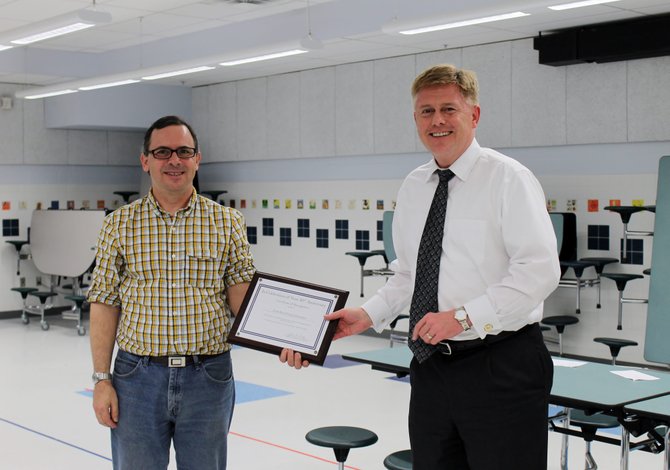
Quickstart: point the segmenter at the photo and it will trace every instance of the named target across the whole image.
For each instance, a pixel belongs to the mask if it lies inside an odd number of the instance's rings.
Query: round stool
[[[623,224],[623,238],[622,261],[623,262],[627,261],[627,245],[628,235],[631,233],[628,229],[628,224],[633,214],[639,212],[649,210],[651,210],[644,206],[607,206],[603,209],[619,214]],[[654,208],[653,212],[655,212],[655,205]]]
[[[565,315],[556,315],[558,316],[553,316],[542,319],[541,323],[555,327],[557,331],[559,338],[559,355],[563,356],[562,335],[566,326],[578,323],[579,319],[573,316]]]
[[[114,191],[113,194],[121,196],[126,204],[128,204],[129,203],[130,199],[133,195],[140,194],[136,191]]]
[[[24,240],[6,240],[6,243],[8,243],[14,246],[16,250],[18,259],[17,260],[17,276],[20,275],[20,265],[21,257],[20,252],[22,248],[24,245],[29,243],[28,241]]]
[[[305,437],[307,441],[315,445],[325,447],[331,447],[334,451],[336,460],[338,463],[338,469],[343,470],[350,449],[369,446],[377,442],[378,436],[373,432],[363,428],[344,426],[332,426],[314,429],[308,432]]]
[[[616,359],[622,347],[631,346],[636,346],[639,344],[636,342],[631,340],[614,338],[606,337],[596,337],[593,341],[607,345],[609,347],[612,359],[612,365],[616,365]]]
[[[643,270],[643,274],[646,275],[650,276],[651,274],[651,268],[648,268]]]
[[[585,261],[594,263],[594,267],[596,272],[598,285],[597,289],[598,297],[596,308],[601,309],[601,288],[600,284],[601,280],[601,275],[603,271],[605,266],[612,263],[617,263],[620,261],[616,258],[602,257],[585,257],[580,259],[581,261]]]
[[[624,303],[647,303],[647,299],[639,299],[623,298],[623,292],[626,286],[627,282],[636,279],[643,278],[643,276],[638,274],[616,273],[602,273],[602,277],[605,277],[615,281],[618,292],[618,315],[617,330],[622,330],[622,309]]]
[[[596,263],[584,260],[570,260],[568,261],[560,261],[560,266],[564,268],[572,268],[575,274],[576,280],[577,295],[576,304],[576,312],[577,314],[581,313],[581,295],[582,277],[584,269],[591,267],[595,267]]]
[[[366,271],[364,267],[366,262],[369,257],[376,256],[380,255],[385,257],[385,250],[375,250],[373,251],[359,251],[345,252],[345,254],[357,258],[360,266],[361,278],[360,284],[361,288],[360,297],[364,297],[364,277],[368,275],[370,271]]]
[[[614,428],[619,426],[619,423],[615,417],[601,414],[586,415],[582,410],[574,409],[570,411],[570,424],[581,428],[581,429],[586,446],[585,451],[585,470],[597,469],[598,467],[591,453],[591,443],[595,438],[596,433],[598,429]]]
[[[403,451],[398,451],[391,454],[386,457],[383,463],[386,469],[391,470],[412,470],[412,455],[411,450],[401,450]]]
[[[225,190],[201,190],[200,192],[203,194],[210,196],[210,197],[213,201],[218,202],[218,197],[222,194],[224,194],[228,192]]]
[[[40,322],[41,328],[45,331],[49,329],[49,323],[44,319],[46,308],[47,310],[46,300],[51,297],[59,294],[54,292],[42,291],[36,291],[34,292],[30,292],[28,295],[37,297],[40,301],[40,305],[37,307],[40,311],[41,318]]]
[[[26,310],[27,304],[26,300],[29,293],[38,291],[38,288],[26,287],[18,287],[10,289],[13,291],[17,291],[21,296],[23,301],[23,306],[22,311],[21,318],[24,324],[29,324],[29,319],[27,315],[27,311]]]
[[[75,312],[77,315],[77,331],[79,336],[85,335],[86,331],[82,324],[82,305],[86,300],[86,296],[76,295],[65,295],[64,298],[73,301],[75,304]]]

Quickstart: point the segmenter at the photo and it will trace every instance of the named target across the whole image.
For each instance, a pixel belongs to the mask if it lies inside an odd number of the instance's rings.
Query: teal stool
[[[6,240],[6,243],[13,245],[17,253],[17,276],[20,276],[20,262],[22,258],[21,251],[22,247],[27,244],[29,244],[30,243],[26,240]]]
[[[37,288],[27,287],[17,287],[15,288],[11,288],[12,291],[18,292],[21,296],[23,300],[23,305],[21,318],[24,324],[29,324],[29,319],[27,313],[27,302],[26,302],[28,294],[39,290]]]
[[[125,204],[128,204],[132,196],[135,195],[140,194],[136,191],[114,191],[113,194],[121,196],[124,201]]]
[[[41,319],[40,322],[41,328],[45,331],[49,329],[49,325],[45,318],[45,312],[47,308],[46,300],[59,294],[54,292],[42,291],[29,292],[28,295],[36,297],[40,300],[40,304],[38,308],[40,312]]]
[[[646,299],[626,298],[622,296],[627,283],[635,279],[643,278],[643,275],[638,274],[618,273],[602,273],[602,277],[604,277],[615,281],[618,292],[618,313],[617,330],[622,330],[622,325],[623,303],[641,303],[645,304],[649,301]]]
[[[362,428],[345,426],[332,426],[319,428],[309,431],[305,437],[307,441],[315,445],[323,447],[329,447],[333,449],[339,470],[344,470],[344,463],[348,456],[350,449],[364,447],[377,443],[378,437],[374,432]]]
[[[555,327],[558,334],[559,340],[559,356],[563,356],[563,349],[562,336],[565,330],[566,326],[575,324],[579,322],[579,320],[577,317],[566,315],[558,315],[544,318],[541,321],[543,324]]]
[[[86,296],[76,295],[65,295],[64,298],[73,301],[75,304],[75,312],[77,316],[77,331],[79,336],[83,336],[86,334],[86,330],[82,324],[82,305],[86,300]]]
[[[411,450],[401,450],[403,451],[398,451],[391,454],[386,457],[383,463],[386,469],[391,470],[412,470],[412,455]]]
[[[639,344],[636,342],[631,340],[615,338],[605,337],[595,337],[594,341],[608,346],[610,350],[612,361],[612,365],[616,365],[616,359],[622,347],[632,346],[636,346]]]

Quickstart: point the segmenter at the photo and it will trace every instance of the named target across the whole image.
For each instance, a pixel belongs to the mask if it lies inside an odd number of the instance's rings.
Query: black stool
[[[553,316],[542,319],[541,323],[555,327],[557,331],[559,338],[559,355],[562,356],[563,354],[562,335],[564,331],[566,326],[578,323],[579,319],[573,316],[565,315],[559,315],[557,316]]]
[[[130,199],[133,195],[140,194],[136,191],[116,191],[112,193],[120,196],[123,198],[125,204],[129,203]]]
[[[401,450],[403,451],[398,451],[391,454],[386,457],[383,463],[386,469],[391,470],[412,470],[412,455],[411,450]]]
[[[49,329],[49,325],[45,318],[45,312],[47,308],[46,301],[50,297],[58,295],[58,294],[54,292],[42,291],[34,291],[36,292],[31,292],[27,295],[36,296],[40,301],[40,305],[36,307],[39,309],[41,317],[40,324],[42,329],[45,331]]]
[[[639,344],[636,342],[631,340],[614,338],[606,337],[596,337],[593,341],[607,345],[609,347],[612,359],[612,365],[616,365],[616,359],[622,347],[631,346],[636,346]]]
[[[617,330],[622,330],[622,321],[623,303],[648,303],[648,299],[643,299],[623,298],[623,292],[626,286],[627,282],[636,279],[643,278],[643,276],[638,274],[614,273],[603,273],[602,276],[615,281],[618,292],[618,315]]]
[[[586,446],[585,451],[585,470],[596,470],[598,467],[591,453],[591,444],[594,439],[598,429],[614,428],[620,425],[615,417],[602,414],[587,415],[583,410],[574,409],[570,411],[570,425],[577,426],[581,429]]]
[[[628,224],[630,221],[632,215],[638,212],[647,211],[655,212],[655,206],[607,206],[603,209],[620,214],[623,225],[623,237],[622,258],[622,262],[627,261],[627,241],[629,235],[644,236],[653,236],[653,232],[628,230]]]
[[[612,263],[617,263],[620,261],[616,258],[600,257],[585,257],[580,259],[581,261],[585,261],[594,263],[594,267],[596,272],[597,277],[597,281],[598,287],[597,286],[598,298],[596,308],[601,309],[601,275],[603,271],[605,266]]]
[[[308,432],[305,437],[308,442],[319,446],[332,448],[334,451],[339,470],[343,470],[345,462],[351,448],[357,448],[369,446],[377,442],[378,436],[373,432],[363,428],[344,426],[333,426],[314,429]]]
[[[26,240],[6,240],[6,243],[8,243],[14,246],[16,250],[17,254],[17,276],[20,275],[20,272],[21,250],[24,245],[30,243]]]
[[[86,329],[83,327],[82,322],[83,313],[82,312],[82,305],[86,300],[86,296],[76,295],[65,295],[64,298],[73,301],[75,304],[74,313],[75,311],[77,322],[77,331],[79,336],[84,336],[86,333]]]
[[[210,197],[213,201],[218,202],[218,197],[222,194],[224,194],[228,192],[225,190],[201,190],[200,192],[203,194],[210,196]]]
[[[560,266],[564,268],[572,268],[574,272],[576,277],[575,282],[577,290],[576,309],[577,314],[581,313],[581,287],[584,282],[582,278],[584,270],[589,267],[595,267],[596,263],[590,261],[582,260],[570,260],[568,261],[560,261]]]
[[[395,330],[398,321],[409,318],[409,315],[400,314],[389,324],[390,330],[390,346],[392,349],[395,343],[406,344],[408,343],[408,333],[404,332],[396,333]]]
[[[360,286],[361,288],[360,297],[364,297],[364,277],[369,276],[373,274],[374,270],[366,270],[364,267],[367,261],[367,259],[373,256],[382,256],[385,258],[385,250],[373,250],[371,251],[357,251],[347,252],[344,254],[357,258],[360,266],[360,276],[361,274]]]
[[[17,287],[15,288],[11,288],[11,290],[20,293],[23,301],[23,305],[21,318],[24,324],[29,324],[29,319],[27,315],[27,304],[26,300],[29,293],[38,291],[38,288],[26,287]]]

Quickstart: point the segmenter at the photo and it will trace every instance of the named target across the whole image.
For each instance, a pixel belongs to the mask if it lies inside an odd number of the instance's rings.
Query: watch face
[[[455,319],[458,320],[466,320],[467,318],[467,313],[464,309],[460,309],[455,312]]]

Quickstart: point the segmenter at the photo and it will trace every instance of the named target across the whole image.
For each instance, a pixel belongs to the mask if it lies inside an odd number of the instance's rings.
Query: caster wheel
[[[77,328],[77,332],[79,336],[84,336],[86,333],[86,329],[82,327],[78,327],[80,328]]]
[[[41,328],[45,331],[47,331],[49,328],[49,324],[45,321],[46,322],[41,322]]]
[[[26,316],[22,316],[22,320],[23,324],[29,324],[30,321],[28,317]]]

